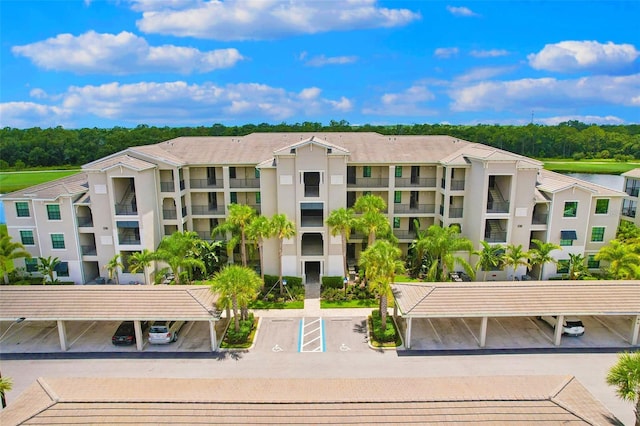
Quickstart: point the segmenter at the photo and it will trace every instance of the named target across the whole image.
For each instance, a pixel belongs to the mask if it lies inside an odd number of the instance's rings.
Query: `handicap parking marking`
[[[272,352],[281,352],[284,350],[277,344],[272,348]]]
[[[325,352],[325,344],[324,323],[322,318],[318,317],[319,318],[303,318],[300,320],[299,341],[298,352]]]

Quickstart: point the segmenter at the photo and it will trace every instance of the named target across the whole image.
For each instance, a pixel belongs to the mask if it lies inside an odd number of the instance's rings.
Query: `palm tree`
[[[142,250],[144,251],[133,253],[128,259],[131,273],[136,273],[142,271],[144,275],[145,284],[149,284],[150,280],[148,272],[148,268],[152,263],[155,259],[155,254],[147,249]]]
[[[9,279],[8,275],[9,271],[13,270],[13,260],[21,258],[32,258],[31,254],[27,252],[23,244],[17,242],[13,242],[11,236],[5,234],[0,237],[0,270],[3,275],[5,284],[9,284]]]
[[[481,239],[482,250],[473,251],[473,254],[479,256],[478,260],[475,266],[476,270],[483,269],[483,281],[486,281],[487,272],[491,270],[500,269],[502,265],[503,259],[504,247],[501,245],[492,245]]]
[[[583,255],[578,253],[577,254],[571,253],[569,255],[569,280],[576,280],[588,277],[590,276],[590,274],[586,264],[585,263],[586,260]]]
[[[43,276],[43,284],[46,284],[48,277],[50,282],[52,283],[57,281],[54,277],[54,273],[57,267],[60,263],[59,258],[50,256],[46,258],[42,257],[38,257],[38,270]]]
[[[372,245],[375,241],[377,236],[388,236],[391,232],[391,228],[387,217],[382,213],[374,211],[367,211],[355,220],[355,227],[368,236],[367,246]]]
[[[351,231],[354,224],[354,213],[353,209],[339,208],[332,211],[326,221],[327,224],[330,228],[331,235],[334,236],[340,235],[342,246],[344,277],[348,277],[347,250],[347,242],[350,237]]]
[[[362,196],[358,198],[354,204],[353,208],[356,212],[360,213],[364,213],[372,211],[377,212],[381,212],[386,209],[387,205],[383,198],[376,195],[368,194]]]
[[[169,236],[165,236],[160,243],[155,253],[156,259],[166,262],[174,275],[176,284],[181,284],[182,279],[180,274],[183,269],[190,270],[196,268],[206,272],[204,261],[193,257],[195,247],[199,238],[196,232],[185,231],[183,232],[175,232]]]
[[[7,377],[1,377],[0,375],[0,395],[1,405],[3,409],[6,408],[6,399],[5,394],[12,389],[13,385],[13,383],[11,379]]]
[[[626,352],[619,355],[617,363],[609,370],[606,379],[608,385],[615,386],[617,395],[623,400],[635,404],[635,425],[640,426],[640,352],[628,353]]]
[[[507,267],[512,268],[513,274],[513,280],[515,281],[517,277],[516,274],[517,269],[521,266],[527,266],[528,264],[529,256],[527,252],[523,251],[522,245],[516,246],[512,244],[508,244],[506,247],[506,251],[503,257],[503,264]]]
[[[116,254],[108,263],[104,265],[104,268],[107,269],[109,278],[110,280],[115,277],[116,284],[119,284],[118,269],[120,268],[124,268],[124,265],[120,261],[120,254]]]
[[[246,231],[249,239],[256,242],[258,247],[261,279],[264,281],[264,241],[273,235],[273,228],[268,218],[264,216],[255,217],[248,226]]]
[[[239,307],[247,305],[249,301],[254,299],[257,295],[259,289],[262,285],[261,280],[257,273],[251,269],[237,265],[228,265],[214,275],[212,282],[212,289],[220,294],[222,299],[226,299],[230,301],[234,319],[234,327],[237,333],[240,329],[240,322]]]
[[[188,256],[199,259],[204,263],[205,269],[201,271],[205,278],[212,275],[218,268],[219,257],[218,256],[218,252],[223,245],[223,241],[206,241],[198,238],[195,242],[193,251]]]
[[[283,252],[283,248],[284,240],[294,237],[296,234],[295,224],[289,220],[285,214],[275,214],[270,221],[273,233],[272,235],[278,239],[279,243],[278,251],[279,261],[279,287],[280,293],[282,296],[284,289],[282,280],[283,278],[282,268]]]
[[[412,242],[409,248],[410,262],[410,266],[413,277],[419,277],[424,264],[425,253],[427,249],[428,242],[427,237],[428,235],[426,230],[419,230],[420,224],[419,219],[414,219],[414,229],[416,229],[416,238]]]
[[[471,241],[461,235],[458,228],[454,226],[452,227],[443,228],[437,225],[431,225],[427,230],[426,242],[425,245],[426,251],[432,260],[430,267],[429,279],[437,280],[439,275],[439,280],[446,281],[448,276],[448,272],[454,269],[456,264],[460,265],[471,278],[475,277],[475,273],[472,267],[466,259],[456,254],[463,251],[471,254],[473,250],[473,245]]]
[[[388,301],[388,297],[392,296],[391,291],[391,285],[394,281],[396,273],[402,273],[404,269],[403,263],[400,259],[401,255],[401,250],[390,242],[385,240],[380,240],[370,246],[362,253],[359,261],[359,265],[364,271],[369,285],[379,298],[379,306],[382,330],[386,330],[386,325]]]
[[[609,241],[609,244],[601,248],[595,256],[595,260],[603,260],[609,262],[608,270],[614,279],[632,279],[640,277],[637,272],[640,261],[640,255],[633,251],[633,246],[630,246],[616,239]]]
[[[530,250],[530,263],[531,267],[538,265],[540,266],[540,272],[539,270],[538,280],[542,280],[543,274],[543,268],[546,263],[552,263],[557,264],[557,260],[551,256],[551,251],[562,249],[559,245],[549,242],[544,242],[540,240],[536,239],[531,240],[536,247]]]
[[[246,267],[247,266],[246,237],[246,232],[247,228],[251,222],[256,216],[256,211],[251,206],[244,204],[236,204],[234,203],[229,205],[229,213],[224,223],[216,227],[212,232],[213,235],[222,232],[238,233],[239,237],[242,265]]]

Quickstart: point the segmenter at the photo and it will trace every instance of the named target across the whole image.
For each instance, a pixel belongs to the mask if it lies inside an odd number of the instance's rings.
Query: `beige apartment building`
[[[622,206],[621,219],[632,222],[637,226],[640,226],[640,217],[637,213],[637,208],[639,199],[640,185],[640,168],[637,168],[622,174],[624,181],[623,187],[626,194]]]
[[[625,193],[543,170],[541,162],[491,147],[446,136],[386,136],[375,133],[256,133],[239,137],[183,137],[152,145],[129,148],[83,166],[81,174],[2,196],[9,233],[36,257],[57,256],[61,261],[58,278],[84,284],[106,275],[105,264],[117,253],[125,257],[143,249],[155,250],[163,237],[177,231],[195,231],[204,239],[211,239],[211,230],[225,220],[230,203],[248,204],[265,217],[284,212],[296,225],[297,236],[284,242],[283,274],[300,276],[309,281],[343,274],[341,240],[332,236],[325,222],[333,209],[352,206],[357,198],[365,194],[380,195],[389,204],[385,213],[404,253],[416,236],[415,221],[421,230],[435,224],[445,226],[456,225],[479,249],[481,239],[492,244],[515,244],[529,250],[531,238],[553,242],[563,247],[554,253],[560,264],[544,266],[544,279],[565,273],[569,253],[583,253],[592,268],[599,268],[593,256],[607,241],[614,238]],[[265,273],[278,274],[277,241],[269,240],[265,252]],[[354,263],[367,242],[365,237],[353,232],[347,248],[347,257]],[[527,274],[523,266],[516,271],[493,271],[487,276],[492,280],[502,280]],[[144,281],[143,274],[131,274],[126,267],[118,273],[120,283]],[[36,270],[35,259],[15,261],[30,271]]]

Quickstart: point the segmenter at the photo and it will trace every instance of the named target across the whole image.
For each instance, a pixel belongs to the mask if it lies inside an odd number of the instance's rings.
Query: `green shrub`
[[[246,343],[248,340],[249,336],[255,325],[255,320],[252,312],[251,314],[250,312],[248,320],[240,320],[240,329],[236,332],[235,330],[234,321],[232,320],[227,331],[225,338],[226,342],[231,344]]]
[[[283,280],[286,280],[287,284],[286,287],[294,300],[303,300],[305,292],[301,277],[283,276]],[[278,281],[279,276],[265,275],[264,281],[265,283],[264,288],[258,298],[262,299],[266,297],[270,298],[273,293],[276,301],[279,296],[284,300],[284,296],[279,295],[279,286],[275,286]],[[285,297],[286,295],[288,301],[288,296],[285,291]],[[268,297],[266,294],[270,292]],[[271,291],[272,287],[274,291]]]
[[[338,276],[322,276],[321,290],[332,288],[337,289],[335,288],[343,289],[344,285],[344,277]]]
[[[392,317],[387,316],[386,329],[382,331],[381,323],[381,319],[379,310],[373,310],[371,316],[372,326],[372,331],[374,339],[378,342],[383,343],[394,342],[398,338],[394,322]]]

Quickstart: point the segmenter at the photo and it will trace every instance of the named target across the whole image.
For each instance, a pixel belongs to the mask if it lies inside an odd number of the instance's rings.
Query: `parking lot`
[[[412,325],[412,350],[471,350],[479,348],[480,318],[434,318],[428,319],[414,319]],[[489,318],[486,342],[486,349],[523,349],[554,348],[553,339],[554,331],[549,325],[533,317]],[[61,351],[56,322],[51,321],[26,321],[19,323],[0,322],[0,353],[48,353]],[[312,336],[317,345],[303,352],[357,352],[370,350],[367,341],[366,321],[364,317],[322,317],[321,332]],[[633,318],[629,316],[581,316],[586,331],[582,337],[562,337],[561,348],[610,348],[631,347],[629,340]],[[287,318],[262,317],[252,350],[256,352],[300,352],[302,339],[309,338],[309,332],[302,330],[302,317]],[[137,352],[136,346],[113,346],[110,339],[120,323],[112,321],[68,321],[66,325],[69,352]],[[149,345],[145,332],[143,351],[152,352],[210,352],[210,344],[208,322],[187,322],[180,331],[178,342],[162,345]],[[216,326],[219,341],[224,331],[224,320]],[[404,338],[404,321],[400,318],[399,323]]]

